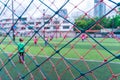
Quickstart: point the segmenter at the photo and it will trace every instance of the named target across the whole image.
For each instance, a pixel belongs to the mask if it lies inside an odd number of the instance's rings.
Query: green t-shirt
[[[24,45],[26,45],[22,42],[18,43],[18,51],[20,52],[24,52]]]

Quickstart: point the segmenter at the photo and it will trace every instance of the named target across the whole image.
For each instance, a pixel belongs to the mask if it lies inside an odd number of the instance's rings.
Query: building
[[[101,17],[106,14],[106,6],[104,2],[102,1],[104,0],[94,0],[94,6],[95,4],[94,12],[94,16],[97,17]]]
[[[54,35],[54,37],[64,37],[66,35],[67,37],[71,37],[75,35],[75,33],[72,27],[73,27],[73,25],[67,21],[63,20],[65,19],[54,18],[50,19],[50,15],[46,15],[46,16],[39,18],[32,19],[30,18],[25,17],[18,20],[19,19],[14,19],[15,27],[14,26],[16,36],[30,36],[34,34],[34,32],[38,30],[39,28],[39,34],[45,37],[46,36]],[[0,20],[0,26],[1,24],[0,32],[4,33],[5,34],[10,30],[12,25],[13,25],[12,23],[12,19],[4,19]]]
[[[68,14],[68,13],[67,9],[61,9],[58,14],[62,17],[67,18]]]

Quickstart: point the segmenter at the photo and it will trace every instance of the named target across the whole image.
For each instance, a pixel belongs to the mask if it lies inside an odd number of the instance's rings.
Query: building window
[[[33,26],[28,26],[28,29],[31,30],[33,29]]]
[[[41,22],[36,22],[36,25],[41,24]]]
[[[57,29],[57,27],[55,26],[53,26],[53,29]]]
[[[39,29],[39,27],[36,27],[36,29]]]
[[[34,25],[34,22],[29,22],[29,24]]]
[[[69,29],[69,26],[63,26],[63,29]]]
[[[59,26],[53,26],[53,29],[59,29]]]
[[[70,23],[68,21],[64,20],[63,23]]]
[[[50,29],[50,27],[44,27],[44,29]]]
[[[54,24],[59,24],[59,21],[54,21]]]
[[[25,27],[21,27],[21,30],[25,30],[26,28]]]
[[[22,25],[26,25],[26,22],[21,22]]]
[[[19,20],[25,21],[28,19],[26,18],[22,18]]]

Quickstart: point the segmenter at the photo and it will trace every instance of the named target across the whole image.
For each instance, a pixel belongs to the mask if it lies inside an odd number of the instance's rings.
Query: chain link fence
[[[118,0],[114,1],[110,0],[2,0],[0,3],[0,80],[120,80],[120,72],[119,68],[120,64],[119,62],[120,57],[119,52],[120,54],[120,33],[119,35],[120,29],[120,4]],[[19,39],[22,38],[23,44],[21,48],[18,47],[21,45]]]

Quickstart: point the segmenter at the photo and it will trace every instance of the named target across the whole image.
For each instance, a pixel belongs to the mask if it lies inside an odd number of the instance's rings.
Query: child
[[[35,35],[34,42],[35,46],[36,45],[38,41],[38,39]]]
[[[25,43],[24,45],[23,40],[21,37],[19,40],[18,47],[19,57],[19,61],[20,63],[24,63],[24,47]]]
[[[48,36],[45,36],[45,46],[47,46]]]
[[[50,35],[50,42],[53,38],[53,35]]]
[[[82,35],[81,33],[81,38],[83,42],[87,37],[87,35],[83,33]]]

